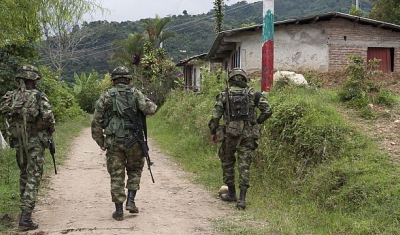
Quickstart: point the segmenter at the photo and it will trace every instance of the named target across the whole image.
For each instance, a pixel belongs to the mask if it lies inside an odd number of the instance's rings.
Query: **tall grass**
[[[19,206],[19,172],[20,172],[15,159],[15,150],[10,148],[5,149],[0,149],[0,229],[0,235],[4,231],[10,230],[18,219],[20,213]],[[67,122],[56,125],[56,131],[53,136],[56,146],[56,152],[55,156],[57,164],[62,164],[65,160],[65,155],[73,139],[84,127],[88,127],[90,119],[88,117],[80,120]],[[47,185],[49,178],[54,172],[51,156],[48,150],[46,150],[45,162],[46,161],[44,173],[39,191],[42,192]]]
[[[251,170],[251,184],[248,195],[248,206],[245,211],[236,211],[232,206],[232,212],[242,217],[239,221],[234,221],[221,219],[216,224],[222,234],[400,234],[400,185],[399,170],[388,161],[387,154],[381,151],[368,135],[362,132],[337,112],[336,107],[341,105],[336,92],[311,87],[306,88],[290,86],[281,89],[273,90],[267,95],[274,112],[273,116],[263,125],[263,137],[259,142],[259,147],[256,151]],[[149,120],[149,134],[164,151],[187,170],[194,173],[194,181],[205,185],[214,195],[222,184],[222,174],[216,148],[210,144],[207,123],[211,116],[211,111],[217,92],[224,84],[213,82],[218,79],[206,73],[203,93],[197,94],[182,92],[173,92],[168,100],[155,116]]]

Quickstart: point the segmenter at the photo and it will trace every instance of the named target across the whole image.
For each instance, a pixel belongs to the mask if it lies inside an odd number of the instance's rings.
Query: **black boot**
[[[137,191],[135,190],[128,190],[128,195],[126,203],[126,210],[127,210],[131,213],[139,213],[139,209],[136,206],[134,201],[136,194]]]
[[[221,197],[221,200],[230,202],[237,201],[235,185],[234,185],[229,186],[228,184],[229,193],[225,194],[221,194],[220,199]]]
[[[240,210],[244,210],[246,206],[245,197],[246,199],[247,188],[240,188],[240,197],[238,202],[237,203],[237,208]]]
[[[32,213],[30,212],[22,211],[19,223],[19,228],[21,231],[34,230],[38,228],[38,224],[32,221],[31,216]]]
[[[112,215],[113,218],[118,221],[122,221],[124,219],[123,216],[123,203],[115,203],[115,206],[116,210]]]

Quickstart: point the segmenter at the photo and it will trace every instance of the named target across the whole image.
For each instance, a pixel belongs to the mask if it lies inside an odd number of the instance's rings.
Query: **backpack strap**
[[[259,92],[255,92],[255,96],[254,101],[255,106],[258,106],[261,96],[261,93]]]

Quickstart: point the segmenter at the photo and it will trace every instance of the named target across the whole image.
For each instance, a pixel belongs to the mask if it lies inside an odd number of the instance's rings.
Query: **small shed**
[[[352,55],[361,56],[366,61],[373,58],[381,60],[379,69],[385,72],[400,72],[400,26],[384,22],[338,12],[332,12],[296,19],[274,22],[274,69],[287,70],[312,70],[324,72],[342,69],[350,63],[347,56]],[[249,73],[261,70],[262,62],[262,24],[219,32],[206,58],[212,63],[221,63],[224,70],[236,67],[241,67]]]
[[[207,53],[203,53],[203,54],[196,55],[186,59],[182,60],[178,63],[177,62],[176,66],[181,67],[183,67],[184,82],[185,90],[190,91],[200,91],[201,87],[201,69],[204,67],[208,66],[208,62],[205,59]]]

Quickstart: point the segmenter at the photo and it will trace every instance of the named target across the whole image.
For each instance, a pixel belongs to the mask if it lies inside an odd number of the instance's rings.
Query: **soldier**
[[[16,149],[16,157],[17,163],[20,169],[20,208],[22,212],[19,223],[19,230],[33,230],[38,228],[38,224],[32,221],[31,216],[34,208],[39,187],[43,172],[43,166],[45,161],[44,150],[49,147],[49,141],[53,132],[55,131],[54,127],[55,121],[47,95],[36,90],[37,81],[41,79],[41,75],[36,66],[26,65],[20,69],[15,78],[19,83],[19,87],[15,90],[7,92],[3,97],[0,110],[2,115],[4,115],[9,124],[7,131],[10,138],[10,146]]]
[[[107,167],[111,180],[111,197],[116,209],[112,216],[115,220],[119,221],[123,220],[123,203],[126,199],[126,210],[132,213],[138,213],[139,211],[135,204],[134,200],[137,192],[140,188],[140,184],[141,176],[144,165],[144,157],[140,142],[144,140],[143,131],[144,126],[142,124],[141,119],[146,118],[145,115],[151,115],[156,112],[157,106],[140,91],[129,86],[132,76],[127,68],[123,66],[119,66],[112,71],[111,78],[113,82],[113,87],[102,94],[95,104],[95,109],[94,116],[91,127],[92,129],[92,137],[104,152],[106,150]],[[127,198],[124,188],[125,184],[125,170],[128,178],[126,185],[128,192]]]
[[[247,75],[242,69],[234,68],[229,72],[227,88],[222,91],[217,95],[211,118],[208,124],[211,134],[211,140],[215,146],[218,142],[222,142],[218,153],[222,166],[224,183],[228,186],[229,192],[220,196],[223,201],[233,202],[237,202],[237,208],[241,210],[245,209],[246,205],[245,201],[247,190],[249,187],[250,167],[253,157],[253,153],[257,146],[257,141],[260,137],[260,132],[261,124],[272,115],[272,111],[265,97],[260,92],[254,92],[253,88],[247,85],[248,79]],[[235,164],[236,160],[235,153],[237,153],[239,176],[240,197],[237,201],[235,182]],[[224,125],[218,125],[222,116],[225,121]],[[257,119],[256,107],[260,110],[260,114]]]

